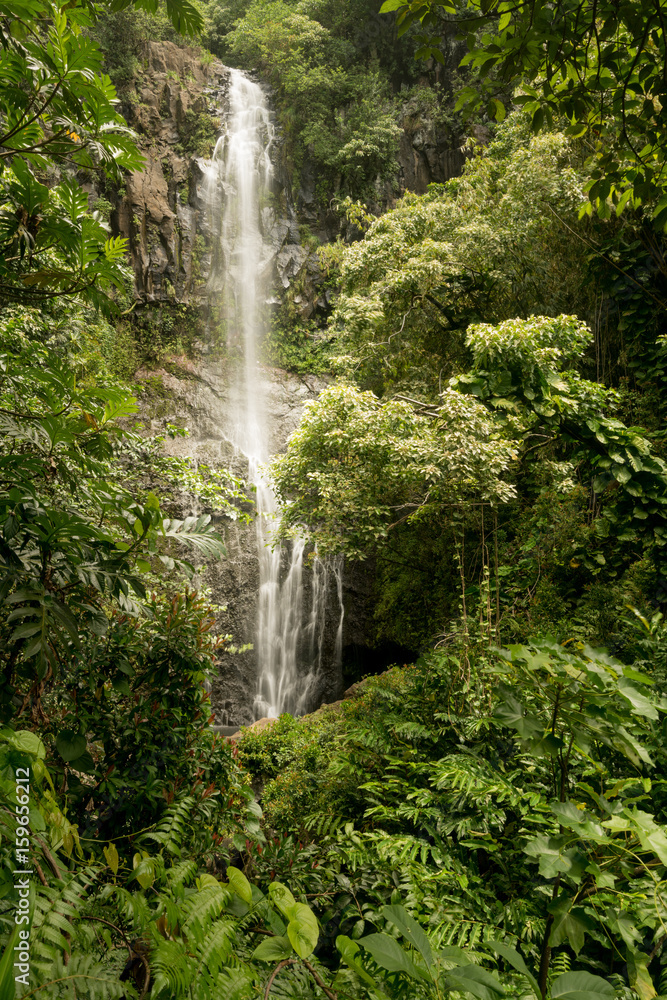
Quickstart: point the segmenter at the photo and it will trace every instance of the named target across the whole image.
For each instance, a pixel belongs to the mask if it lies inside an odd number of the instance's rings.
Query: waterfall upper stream
[[[266,305],[272,289],[273,249],[264,234],[271,214],[273,121],[263,89],[239,71],[230,70],[224,129],[205,174],[202,192],[208,215],[212,246],[208,296],[219,304],[218,320],[225,330],[230,369],[225,437],[247,464],[247,479],[254,488],[256,507],[255,529],[259,570],[255,638],[257,677],[253,708],[255,718],[288,712],[296,716],[317,707],[322,679],[326,615],[330,591],[334,589],[338,608],[333,657],[340,659],[343,620],[342,565],[313,558],[310,570],[304,565],[305,541],[298,537],[290,545],[272,543],[279,507],[263,470],[270,457],[270,422],[265,403],[259,348],[264,335]]]

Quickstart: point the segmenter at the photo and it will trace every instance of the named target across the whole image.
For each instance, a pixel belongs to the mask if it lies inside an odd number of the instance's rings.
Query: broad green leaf
[[[295,912],[296,902],[290,890],[285,886],[278,882],[271,882],[269,886],[269,895],[271,900],[274,904],[287,919],[291,920]]]
[[[17,730],[8,740],[17,750],[27,753],[39,760],[45,759],[45,748],[41,739],[35,734],[27,730]]]
[[[363,967],[357,957],[360,950],[358,943],[343,934],[336,937],[336,946],[343,960],[348,966],[353,971],[365,982],[376,989],[379,989],[372,978]]]
[[[642,1000],[652,1000],[656,995],[656,990],[648,970],[649,956],[628,947],[627,952],[627,960],[628,976],[630,985]]]
[[[427,965],[432,966],[433,958],[430,943],[422,927],[399,905],[388,905],[383,907],[382,911],[385,917],[389,920],[400,930],[403,935],[419,952]]]
[[[413,979],[430,981],[430,977],[423,971],[416,966],[408,954],[395,939],[384,933],[374,933],[358,940],[359,945],[367,951],[378,965],[390,972],[402,972]]]
[[[251,955],[254,960],[276,963],[290,957],[294,954],[290,940],[286,937],[273,936],[264,938]]]
[[[314,950],[317,944],[319,933],[317,920],[310,907],[302,903],[295,903],[293,914],[287,927],[287,935],[296,953],[303,959],[307,958]]]
[[[618,685],[619,693],[629,702],[632,707],[633,713],[641,717],[653,719],[658,719],[659,714],[654,704],[650,698],[638,691],[628,678],[624,676],[618,679]]]
[[[603,978],[584,971],[568,972],[557,977],[552,984],[551,993],[552,1000],[591,1000],[605,996],[612,998],[615,994],[614,987]]]
[[[503,725],[516,730],[522,738],[528,738],[544,732],[544,727],[540,720],[528,714],[518,700],[508,692],[504,691],[502,695],[502,700],[495,710],[494,716]]]
[[[85,736],[77,734],[70,730],[66,729],[60,732],[56,739],[56,747],[61,757],[68,763],[75,761],[85,753],[87,749],[87,742]]]
[[[483,944],[494,951],[506,960],[513,968],[524,976],[530,984],[537,999],[541,1000],[541,992],[537,981],[526,965],[524,959],[517,950],[501,942],[494,940],[487,940]]]
[[[119,865],[119,856],[116,848],[113,843],[109,843],[103,850],[103,852],[108,864],[115,876],[117,874]]]
[[[14,949],[18,940],[19,926],[15,924],[11,933],[0,960],[0,1000],[14,1000],[16,993],[16,985],[14,979],[14,973],[13,964],[15,960],[15,953]]]
[[[134,873],[132,879],[136,878],[143,890],[147,889],[153,884],[155,877],[155,867],[152,858],[142,858],[140,854],[136,853],[133,857],[133,863]]]
[[[586,933],[594,927],[591,920],[582,907],[572,905],[572,899],[562,896],[550,903],[548,909],[555,916],[550,937],[550,943],[553,948],[567,942],[578,956],[583,946]]]
[[[235,893],[248,905],[252,905],[252,887],[244,874],[238,869],[232,866],[228,866],[226,874],[230,886]]]
[[[496,977],[486,970],[476,965],[470,964],[452,970],[446,973],[446,983],[450,986],[448,988],[470,993],[481,1000],[495,1000],[505,994],[505,990]]]

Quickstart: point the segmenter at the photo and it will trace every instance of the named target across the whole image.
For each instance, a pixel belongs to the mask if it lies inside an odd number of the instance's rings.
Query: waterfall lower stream
[[[270,429],[262,387],[262,367],[257,354],[263,334],[263,308],[270,294],[273,253],[263,234],[263,221],[271,211],[270,198],[273,169],[271,159],[274,129],[266,97],[260,86],[237,70],[230,70],[227,112],[223,134],[219,138],[206,173],[202,193],[207,206],[212,243],[209,295],[220,302],[229,353],[236,366],[229,380],[230,418],[224,434],[247,463],[248,479],[255,489],[257,554],[259,563],[259,587],[256,627],[257,682],[253,707],[255,718],[288,712],[297,716],[317,706],[322,671],[326,612],[330,591],[334,585],[339,610],[333,656],[340,658],[343,620],[342,587],[342,564],[314,559],[310,575],[304,566],[305,540],[298,538],[289,545],[271,545],[278,509],[276,499],[262,471],[270,456]]]

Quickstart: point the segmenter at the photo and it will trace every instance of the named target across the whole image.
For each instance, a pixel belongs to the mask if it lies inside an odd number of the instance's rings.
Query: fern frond
[[[218,976],[210,1000],[249,1000],[257,996],[255,986],[256,980],[251,970],[244,966],[232,968],[228,967],[222,970]]]
[[[118,886],[113,889],[112,894],[116,901],[118,909],[122,917],[133,929],[135,934],[142,935],[150,924],[154,916],[147,899],[143,893],[133,892]]]
[[[144,833],[138,842],[150,840],[160,844],[168,853],[176,856],[180,855],[185,834],[188,827],[195,801],[192,796],[186,796],[169,806],[164,817],[159,822],[154,830]]]
[[[48,961],[53,959],[55,953],[69,951],[68,939],[72,932],[72,923],[81,913],[87,899],[89,889],[94,880],[92,869],[87,868],[75,875],[66,871],[63,879],[55,879],[51,885],[36,887],[31,932],[33,954],[38,962],[43,957]]]
[[[204,969],[208,970],[209,974],[215,977],[232,952],[232,944],[236,936],[236,928],[233,919],[221,919],[216,922],[206,936],[197,950],[199,961],[196,975],[198,979]]]
[[[192,858],[178,863],[166,870],[165,874],[165,878],[167,886],[172,889],[185,884],[193,880],[198,870],[197,864]]]
[[[80,951],[74,946],[66,966],[62,955],[55,956],[51,962],[34,962],[32,969],[35,981],[35,994],[42,1000],[68,997],[74,1000],[120,1000],[124,997],[134,1000],[139,996],[130,983],[120,982],[119,977],[122,964],[120,960],[109,961],[105,960],[100,961],[95,955]]]
[[[309,831],[315,833],[319,838],[331,836],[339,830],[344,829],[345,824],[345,820],[342,816],[336,815],[328,815],[321,812],[317,812],[306,817],[304,821],[304,827]]]
[[[184,995],[188,997],[196,966],[191,957],[187,952],[185,944],[182,940],[171,940],[159,939],[157,945],[151,952],[150,962],[154,977],[153,986],[153,994],[157,996],[163,995],[170,998],[175,998]]]
[[[550,967],[550,977],[554,978],[571,970],[571,958],[566,950],[562,950],[552,957]]]

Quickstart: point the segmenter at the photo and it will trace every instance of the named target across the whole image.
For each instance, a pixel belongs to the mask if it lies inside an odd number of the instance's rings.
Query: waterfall
[[[263,333],[263,308],[270,294],[273,250],[264,237],[263,222],[267,215],[273,170],[270,154],[275,135],[271,115],[262,87],[237,70],[229,70],[228,112],[223,133],[219,138],[205,176],[202,195],[207,207],[212,244],[209,296],[221,303],[228,350],[239,366],[229,385],[231,419],[225,435],[248,464],[248,480],[255,489],[256,513],[255,525],[259,574],[256,638],[257,681],[253,709],[256,718],[288,712],[297,716],[315,707],[322,681],[322,654],[330,577],[333,570],[340,615],[334,655],[339,657],[342,632],[342,564],[336,563],[332,570],[316,557],[313,562],[308,610],[304,568],[305,540],[298,538],[288,545],[272,543],[279,506],[262,470],[270,457],[270,424],[265,406],[258,353]]]

